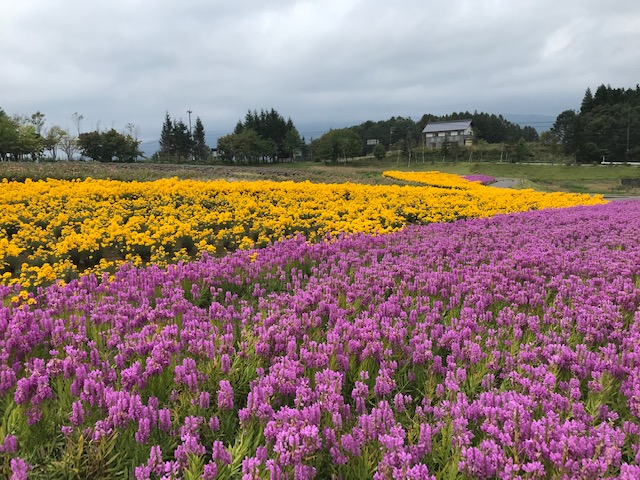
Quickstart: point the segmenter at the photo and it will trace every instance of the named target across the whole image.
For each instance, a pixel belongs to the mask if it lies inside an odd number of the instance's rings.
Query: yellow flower
[[[529,190],[517,191],[497,189],[466,181],[457,176],[438,172],[384,172],[385,176],[414,182],[416,186],[377,186],[357,184],[322,184],[266,181],[240,182],[164,179],[152,182],[122,182],[109,180],[13,182],[4,182],[0,194],[0,266],[4,271],[0,279],[3,284],[19,283],[25,288],[54,282],[56,278],[70,278],[81,274],[111,272],[120,264],[129,261],[138,266],[153,262],[160,265],[196,257],[205,251],[217,254],[238,248],[249,249],[301,233],[310,241],[319,241],[328,233],[347,232],[384,233],[398,230],[408,223],[421,224],[543,208],[560,208],[574,205],[604,203],[603,198],[574,194],[546,194]]]

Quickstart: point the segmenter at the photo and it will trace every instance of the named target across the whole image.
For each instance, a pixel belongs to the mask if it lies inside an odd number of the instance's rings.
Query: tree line
[[[559,114],[551,130],[544,135],[542,141],[547,143],[560,145],[565,153],[574,157],[577,163],[588,163],[606,161],[628,162],[640,160],[640,84],[634,89],[614,88],[603,84],[598,87],[594,94],[587,88],[579,110],[566,110]]]
[[[166,112],[160,135],[160,149],[152,156],[152,160],[175,163],[184,163],[193,161],[200,162],[207,161],[211,156],[211,148],[206,144],[205,135],[205,129],[200,117],[196,117],[195,126],[193,130],[181,119],[177,120],[171,118],[168,112]]]
[[[291,118],[286,119],[273,108],[267,111],[263,110],[259,113],[255,110],[247,112],[243,121],[239,120],[232,134],[227,135],[218,139],[218,153],[221,159],[227,163],[247,164],[258,163],[270,163],[288,161],[302,157],[305,144]]]
[[[38,111],[30,116],[23,116],[19,115],[9,116],[0,107],[0,161],[22,161],[26,160],[37,161],[45,157],[45,152],[49,152],[49,158],[56,161],[61,153],[65,154],[67,160],[74,160],[78,156],[102,162],[132,162],[139,158],[142,154],[139,148],[140,142],[137,138],[140,130],[132,123],[127,124],[125,133],[121,133],[112,128],[107,131],[101,131],[97,127],[95,131],[81,133],[81,123],[84,117],[76,112],[71,116],[77,128],[76,134],[55,124],[47,128],[45,114]]]
[[[445,158],[459,159],[469,153],[469,158],[484,145],[500,145],[500,158],[508,158],[512,161],[523,161],[532,156],[532,145],[538,145],[554,155],[561,153],[571,156],[575,162],[626,161],[640,160],[640,86],[628,89],[600,85],[593,94],[588,87],[579,110],[567,110],[559,114],[550,130],[540,134],[531,126],[522,127],[498,115],[474,111],[457,112],[440,116],[426,114],[416,121],[409,117],[396,116],[380,121],[367,121],[351,127],[330,130],[318,138],[307,141],[300,135],[291,118],[286,119],[274,109],[248,111],[243,119],[238,121],[233,132],[218,139],[217,154],[219,160],[228,164],[253,164],[305,160],[337,162],[364,155],[382,159],[391,149],[410,158],[415,148],[423,145],[422,132],[427,123],[468,119],[472,121],[476,144],[467,151],[466,147],[445,143],[439,154]],[[80,124],[83,117],[77,113],[73,115],[77,136],[56,125],[45,128],[45,114],[37,112],[30,116],[9,116],[0,107],[0,160],[38,160],[47,152],[54,161],[63,152],[69,161],[77,155],[100,161],[132,162],[141,157],[138,136],[140,129],[129,123],[123,133],[114,129],[81,133]],[[181,119],[174,119],[166,112],[160,135],[160,147],[150,160],[177,163],[213,161],[212,150],[206,143],[204,127],[200,118],[196,117],[194,130]]]

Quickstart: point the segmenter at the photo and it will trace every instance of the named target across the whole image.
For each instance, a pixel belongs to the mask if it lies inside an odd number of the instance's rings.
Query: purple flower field
[[[394,234],[345,236],[310,245],[301,237],[261,249],[171,266],[166,269],[122,267],[113,280],[85,277],[64,286],[53,285],[30,294],[12,287],[0,287],[0,478],[235,478],[252,479],[603,478],[640,478],[640,202],[619,202],[606,205],[547,210],[407,228]]]
[[[472,174],[470,175],[466,175],[462,176],[462,178],[471,182],[477,182],[482,184],[483,185],[488,185],[493,183],[496,182],[496,178],[493,177],[488,175],[480,174]]]

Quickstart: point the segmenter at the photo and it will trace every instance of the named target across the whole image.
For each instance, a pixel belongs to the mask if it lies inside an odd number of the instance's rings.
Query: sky
[[[423,115],[475,110],[504,115],[543,115],[554,118],[565,109],[578,109],[586,89],[606,84],[616,88],[634,88],[640,81],[640,2],[636,0],[216,0],[102,0],[5,0],[0,10],[0,107],[8,114],[28,115],[39,111],[45,114],[45,128],[56,124],[76,134],[75,113],[82,116],[81,131],[114,128],[120,132],[132,123],[143,143],[158,139],[166,111],[175,120],[202,119],[208,140],[231,132],[248,110],[274,109],[293,122],[307,141],[327,130],[400,116],[417,120]]]

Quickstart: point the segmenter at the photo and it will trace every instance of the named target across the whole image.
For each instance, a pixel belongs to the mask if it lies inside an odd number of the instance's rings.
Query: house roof
[[[448,131],[452,131],[463,130],[471,126],[472,120],[455,120],[457,121],[433,122],[428,122],[423,131],[423,133],[427,133]]]

